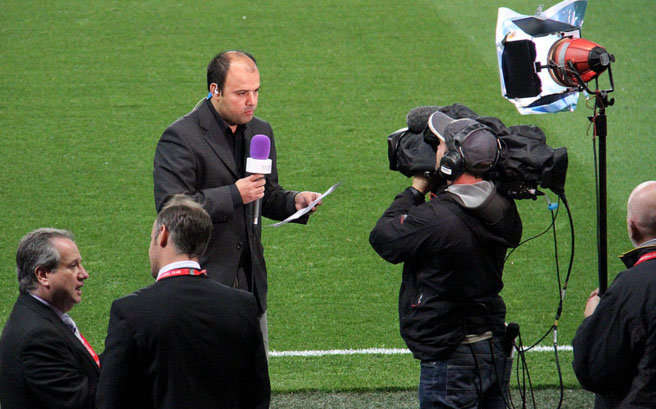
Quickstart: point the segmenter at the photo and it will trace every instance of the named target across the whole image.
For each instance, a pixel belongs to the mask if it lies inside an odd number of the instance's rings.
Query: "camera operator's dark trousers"
[[[421,367],[419,393],[420,409],[436,408],[448,408],[505,409],[508,392],[508,388],[511,372],[512,358],[504,356],[502,345],[502,339],[494,338],[469,344],[464,343],[458,346],[448,359],[439,361],[421,361]]]

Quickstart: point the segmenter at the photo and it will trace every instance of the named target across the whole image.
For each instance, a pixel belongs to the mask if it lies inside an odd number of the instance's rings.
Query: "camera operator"
[[[400,332],[415,358],[421,361],[419,399],[421,408],[504,408],[512,363],[505,340],[505,304],[500,296],[504,258],[507,249],[518,245],[521,235],[521,221],[514,202],[498,193],[493,183],[483,177],[494,166],[500,155],[500,147],[497,137],[489,128],[473,119],[453,119],[438,110],[429,117],[424,139],[434,147],[437,169],[447,181],[428,203],[424,198],[431,188],[431,180],[424,176],[413,176],[412,186],[399,193],[377,223],[370,235],[370,244],[380,256],[392,263],[404,262],[399,301]]]

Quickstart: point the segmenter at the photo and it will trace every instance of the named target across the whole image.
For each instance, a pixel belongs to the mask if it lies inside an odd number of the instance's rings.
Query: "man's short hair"
[[[234,58],[239,56],[249,58],[256,65],[256,60],[250,53],[239,50],[227,50],[216,55],[209,63],[207,69],[207,87],[209,92],[211,82],[212,83],[216,83],[219,91],[222,92],[224,88],[226,78],[231,62]]]
[[[19,284],[19,292],[26,294],[37,288],[37,280],[35,272],[38,267],[41,267],[47,271],[52,271],[59,265],[61,255],[53,243],[51,239],[60,238],[65,238],[74,241],[73,235],[70,231],[51,228],[40,228],[27,234],[20,240],[16,254],[17,276]]]
[[[170,237],[179,254],[185,254],[191,257],[200,257],[205,251],[209,242],[212,232],[212,221],[210,216],[201,205],[188,196],[180,194],[169,197],[165,203],[158,215],[156,221],[156,230],[160,230],[161,226],[165,226],[170,233]]]

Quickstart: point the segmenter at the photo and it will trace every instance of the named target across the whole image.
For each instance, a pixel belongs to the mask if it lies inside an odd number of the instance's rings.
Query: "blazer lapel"
[[[244,130],[244,157],[249,157],[250,155],[250,143],[254,135],[254,131],[248,124]]]
[[[210,110],[206,103],[202,103],[198,109],[199,121],[200,126],[205,130],[203,137],[213,151],[226,166],[236,179],[239,177],[234,159],[227,137],[219,127],[213,113]]]
[[[248,123],[244,130],[243,134],[244,142],[243,140],[244,152],[244,156],[242,160],[244,161],[244,170],[246,169],[245,164],[246,166],[246,158],[251,156],[250,155],[250,144],[252,139],[254,135],[254,131],[251,126],[250,127]],[[248,175],[248,173],[245,174]]]
[[[98,366],[90,353],[80,339],[77,338],[77,337],[69,327],[64,324],[62,320],[57,317],[57,319],[61,325],[60,324],[61,331],[69,340],[75,347],[79,353],[86,357],[87,360],[92,367],[99,370]]]
[[[81,354],[85,356],[94,368],[99,369],[95,362],[95,361],[86,348],[73,332],[59,317],[51,308],[29,295],[21,294],[20,297],[22,297],[24,302],[39,315],[43,316],[55,326],[57,330],[64,338],[68,339],[69,343]]]

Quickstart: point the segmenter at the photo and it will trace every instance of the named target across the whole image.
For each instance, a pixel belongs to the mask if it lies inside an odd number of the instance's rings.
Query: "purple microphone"
[[[270,148],[270,140],[268,136],[261,134],[257,134],[252,137],[250,144],[250,157],[254,159],[261,160],[269,158]]]
[[[261,134],[257,134],[252,137],[250,144],[250,155],[247,159],[246,164],[246,172],[252,174],[271,174],[272,162],[269,158],[271,141],[268,136]],[[257,199],[254,205],[253,220],[253,224],[257,225],[259,221],[261,205],[261,199]]]

